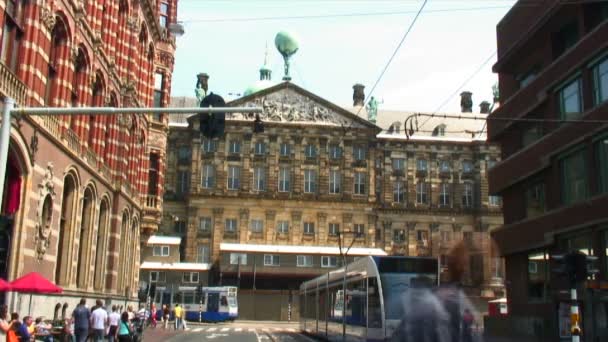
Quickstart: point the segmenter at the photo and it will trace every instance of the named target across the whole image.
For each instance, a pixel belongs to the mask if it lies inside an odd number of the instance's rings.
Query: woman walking
[[[132,340],[132,333],[129,320],[129,316],[127,312],[123,312],[121,316],[121,319],[119,323],[118,334],[118,341],[121,342],[131,342]]]

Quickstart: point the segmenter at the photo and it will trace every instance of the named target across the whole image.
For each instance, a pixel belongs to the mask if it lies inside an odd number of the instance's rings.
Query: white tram
[[[302,331],[331,341],[343,341],[343,321],[346,327],[346,340],[351,341],[383,341],[391,336],[403,316],[401,296],[413,282],[431,287],[439,284],[439,264],[437,258],[394,256],[366,256],[346,266],[346,290],[343,285],[345,268],[341,268],[303,283],[300,288],[300,326]]]
[[[193,286],[180,286],[176,289],[161,287],[157,287],[153,298],[157,308],[157,319],[162,318],[162,305],[165,304],[172,308],[177,304],[181,305],[185,311],[185,319],[189,321],[222,322],[221,321],[235,320],[238,316],[237,287],[230,286],[208,287],[202,287],[201,291],[197,291],[197,288]]]

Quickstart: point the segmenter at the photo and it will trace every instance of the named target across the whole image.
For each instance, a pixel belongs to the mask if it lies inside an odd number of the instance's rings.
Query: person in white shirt
[[[91,313],[90,324],[91,322],[91,327],[93,331],[93,337],[95,342],[99,342],[104,341],[105,329],[108,322],[108,315],[105,309],[101,300],[97,300],[96,303],[97,308]]]
[[[109,325],[108,340],[109,342],[113,342],[117,340],[117,337],[118,327],[120,319],[120,315],[118,312],[118,308],[115,304],[112,307],[112,313],[110,313],[109,318]]]

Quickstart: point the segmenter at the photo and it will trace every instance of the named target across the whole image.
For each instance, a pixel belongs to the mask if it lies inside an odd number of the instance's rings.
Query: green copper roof
[[[246,88],[246,89],[242,95],[247,96],[259,91],[263,90],[272,86],[276,84],[275,83],[269,80],[260,80]]]

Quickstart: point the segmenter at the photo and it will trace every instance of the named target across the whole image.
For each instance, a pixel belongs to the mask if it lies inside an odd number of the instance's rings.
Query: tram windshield
[[[438,281],[438,264],[436,259],[382,258],[378,260],[378,269],[382,285],[382,289],[385,309],[385,319],[401,319],[403,316],[403,295],[410,287],[431,287],[437,285]]]

